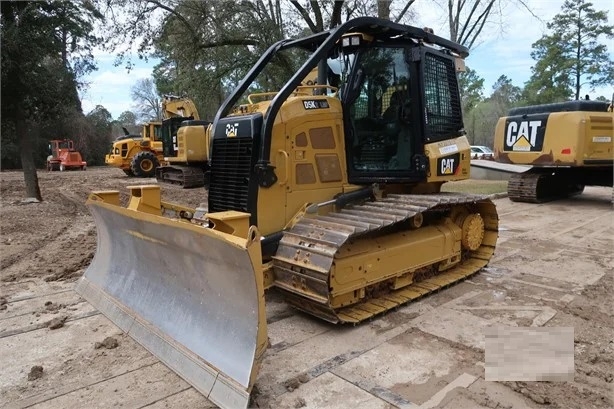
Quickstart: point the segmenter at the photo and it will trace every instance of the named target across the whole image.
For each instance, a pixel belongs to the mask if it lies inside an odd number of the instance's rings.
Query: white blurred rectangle
[[[498,326],[485,329],[485,381],[574,381],[574,329],[570,327],[550,327],[546,328],[524,327],[506,327]]]

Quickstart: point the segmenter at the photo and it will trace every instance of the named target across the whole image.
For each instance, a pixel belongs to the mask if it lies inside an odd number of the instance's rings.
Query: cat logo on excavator
[[[508,121],[506,128],[506,134],[504,150],[509,151],[507,150],[523,152],[540,151],[543,144],[543,140],[547,118],[529,121],[525,120],[518,121],[512,120]]]

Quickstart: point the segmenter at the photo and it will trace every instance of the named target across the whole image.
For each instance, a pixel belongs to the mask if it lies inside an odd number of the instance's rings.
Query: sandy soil
[[[581,197],[543,205],[518,204],[497,199],[501,230],[497,253],[486,270],[467,281],[354,328],[339,328],[292,310],[272,294],[266,295],[271,345],[256,384],[253,405],[261,407],[502,408],[613,408],[614,326],[612,299],[614,292],[614,224],[610,189],[588,188]],[[44,202],[23,204],[23,175],[19,172],[0,172],[0,359],[3,368],[0,377],[0,407],[213,407],[211,403],[113,325],[73,291],[74,284],[92,259],[96,246],[95,226],[84,203],[91,190],[120,190],[124,203],[128,197],[126,186],[155,183],[153,179],[127,178],[120,170],[101,167],[85,171],[38,173]],[[574,328],[575,378],[569,382],[488,382],[484,375],[484,328],[495,324]],[[163,199],[193,206],[206,201],[204,189],[184,190],[170,187],[163,189]]]

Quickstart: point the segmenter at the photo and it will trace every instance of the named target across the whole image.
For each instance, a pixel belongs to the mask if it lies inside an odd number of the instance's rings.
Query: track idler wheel
[[[464,215],[457,218],[456,223],[460,226],[462,231],[461,236],[461,243],[463,248],[467,250],[474,251],[480,247],[484,238],[485,230],[485,226],[484,221],[481,215],[477,213],[473,213]]]

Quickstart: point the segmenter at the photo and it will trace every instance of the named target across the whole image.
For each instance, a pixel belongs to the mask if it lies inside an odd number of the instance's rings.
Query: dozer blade
[[[76,291],[118,326],[213,402],[223,408],[244,408],[248,406],[250,392],[266,348],[267,339],[261,264],[260,237],[254,227],[249,229],[248,240],[200,226],[106,203],[99,196],[91,195],[87,203],[95,220],[98,235],[97,250],[92,262],[76,287]]]

